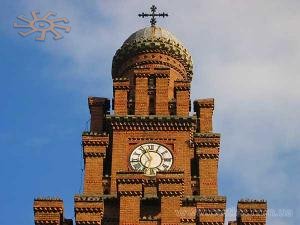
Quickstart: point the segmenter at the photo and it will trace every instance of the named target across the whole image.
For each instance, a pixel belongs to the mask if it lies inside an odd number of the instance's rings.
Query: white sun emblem
[[[51,32],[54,36],[53,35],[53,39],[57,40],[63,38],[63,36],[55,29],[59,29],[63,30],[68,33],[72,30],[70,26],[65,26],[60,24],[56,24],[59,22],[63,22],[64,24],[69,23],[68,19],[66,18],[48,18],[51,16],[56,16],[56,13],[52,12],[48,12],[44,17],[40,17],[37,15],[41,14],[37,11],[32,11],[31,14],[33,19],[31,20],[22,16],[23,15],[16,17],[20,20],[26,23],[27,24],[19,24],[15,22],[13,26],[16,28],[31,29],[25,32],[20,32],[18,33],[24,37],[36,32],[41,34],[37,38],[36,36],[36,40],[42,41],[45,40],[47,32]]]

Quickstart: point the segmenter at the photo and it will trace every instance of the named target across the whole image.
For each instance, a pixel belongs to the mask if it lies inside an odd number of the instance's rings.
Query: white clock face
[[[144,171],[145,175],[150,176],[155,176],[157,171],[164,171],[169,170],[172,165],[173,161],[173,157],[170,151],[165,147],[161,145],[154,143],[149,143],[141,145],[134,149],[130,156],[130,164],[133,169],[137,171]]]

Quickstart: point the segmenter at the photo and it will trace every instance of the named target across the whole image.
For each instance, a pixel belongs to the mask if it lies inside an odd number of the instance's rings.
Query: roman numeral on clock
[[[154,150],[154,145],[147,145],[149,149],[150,150]]]
[[[169,166],[165,164],[161,165],[163,166],[165,170],[168,169]]]
[[[169,152],[166,150],[161,153],[163,155]]]
[[[172,158],[164,158],[162,159],[166,162],[171,162]]]
[[[144,146],[140,146],[139,150],[143,153],[147,152],[146,151],[143,147]]]
[[[134,169],[137,170],[143,170],[142,166],[143,167],[140,163],[139,163],[137,163],[133,165]]]

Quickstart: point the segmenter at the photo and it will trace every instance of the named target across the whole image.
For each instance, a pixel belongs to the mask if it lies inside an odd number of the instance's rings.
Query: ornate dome
[[[118,68],[126,61],[132,56],[137,55],[141,53],[148,53],[153,52],[162,53],[170,56],[178,60],[184,67],[187,75],[187,79],[190,80],[192,79],[193,70],[192,72],[193,66],[191,56],[188,51],[178,39],[171,33],[165,29],[157,26],[151,26],[139,30],[132,34],[123,44],[120,49],[117,50],[113,59],[112,68],[112,74],[113,78],[118,77],[119,73]]]

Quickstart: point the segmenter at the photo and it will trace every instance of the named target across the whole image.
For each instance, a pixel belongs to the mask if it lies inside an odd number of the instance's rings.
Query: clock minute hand
[[[146,156],[149,160],[148,168],[150,166],[152,159],[152,158],[150,154],[149,149],[147,149],[146,152],[148,155],[149,156]]]

